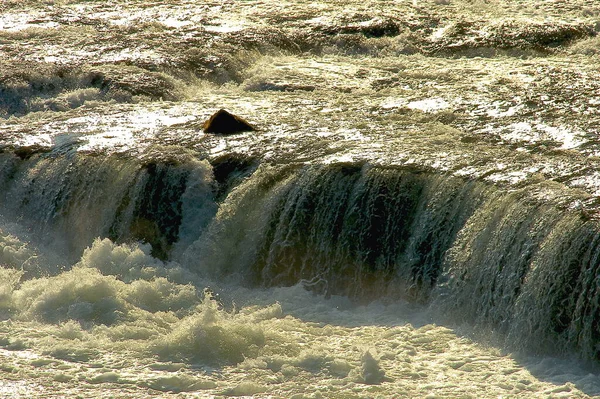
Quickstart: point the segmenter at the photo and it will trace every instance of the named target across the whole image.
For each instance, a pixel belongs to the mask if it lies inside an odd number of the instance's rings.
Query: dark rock
[[[258,166],[257,158],[241,154],[229,153],[210,161],[212,162],[214,178],[217,183],[215,194],[216,202],[224,199],[229,191],[243,180],[254,172]]]
[[[255,131],[256,129],[250,124],[242,118],[232,114],[222,108],[214,114],[204,123],[203,128],[204,133],[212,133],[229,134],[246,131]]]
[[[13,153],[22,160],[26,160],[37,154],[40,154],[50,152],[51,148],[43,146],[36,144],[33,145],[18,147],[14,149]]]

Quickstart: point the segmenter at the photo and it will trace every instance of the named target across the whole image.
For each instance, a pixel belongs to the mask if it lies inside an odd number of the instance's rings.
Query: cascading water
[[[341,164],[328,166],[293,166],[259,169],[250,179],[238,186],[224,204],[208,234],[194,246],[193,251],[215,254],[205,257],[205,262],[218,274],[234,273],[244,275],[244,280],[267,285],[292,285],[300,281],[321,281],[318,289],[323,292],[366,298],[386,294],[402,296],[426,296],[438,278],[444,253],[452,244],[454,237],[480,201],[478,189],[458,179],[446,178],[415,170],[399,168],[379,168],[366,165]]]
[[[106,237],[122,242],[137,240],[152,244],[153,255],[165,260],[174,243],[179,240],[180,228],[202,230],[216,209],[213,199],[213,191],[210,166],[206,162],[196,161],[179,154],[186,162],[173,158],[162,162],[144,162],[116,157],[83,157],[71,152],[65,156],[52,156],[22,160],[10,154],[3,155],[2,201],[5,215],[11,215],[14,220],[22,220],[44,245],[63,245],[67,247],[56,250],[68,256],[82,252],[97,237]]]
[[[529,187],[508,193],[483,184],[407,168],[379,168],[366,165],[298,166],[260,169],[228,198],[207,233],[188,251],[198,254],[198,265],[218,276],[233,274],[252,284],[293,285],[300,281],[319,292],[367,299],[381,296],[420,299],[457,317],[502,331],[519,347],[547,351],[554,347],[570,350],[577,348],[585,358],[598,358],[595,333],[599,315],[594,303],[594,277],[597,273],[596,223],[564,209],[565,196],[552,204],[535,197],[549,196],[556,187]]]
[[[600,160],[597,52],[600,7],[582,0],[545,2],[401,1],[162,2],[78,1],[43,2],[7,0],[0,10],[0,398],[114,397],[214,398],[219,397],[290,398],[587,398],[600,394],[600,298],[599,271]],[[204,132],[204,121],[221,108],[247,119],[256,130],[225,135]]]
[[[219,160],[212,165],[186,154],[176,156],[163,149],[140,161],[115,155],[101,156],[38,154],[24,160],[8,153],[2,155],[2,213],[7,227],[16,222],[28,231],[29,247],[4,234],[2,262],[17,269],[7,273],[3,307],[8,316],[60,325],[78,319],[82,326],[96,332],[100,325],[117,326],[132,318],[131,305],[155,312],[160,309],[182,312],[192,318],[164,338],[148,345],[164,362],[185,360],[210,364],[238,363],[265,345],[265,331],[245,329],[224,319],[218,330],[211,330],[216,304],[206,303],[197,320],[185,310],[198,294],[175,284],[221,285],[225,283],[252,289],[263,287],[298,286],[331,299],[349,297],[364,303],[375,300],[414,301],[430,306],[432,314],[444,314],[443,319],[472,323],[482,331],[496,329],[508,347],[525,351],[578,353],[583,358],[594,360],[600,355],[596,348],[598,315],[594,278],[598,264],[596,223],[567,207],[578,195],[554,197],[557,187],[543,183],[507,192],[490,184],[436,173],[415,167],[382,167],[363,163],[256,165],[255,161]],[[66,264],[90,244],[83,257],[72,270],[43,267],[35,252],[53,253]],[[46,353],[72,361],[90,359],[87,349],[54,349]],[[236,351],[209,350],[192,338],[205,328],[208,339]],[[146,249],[126,248],[136,241],[148,243]],[[102,236],[126,246],[121,248],[108,241],[93,241]],[[49,293],[43,287],[48,284],[59,288]],[[153,337],[159,332],[135,333]],[[163,264],[159,259],[176,261]]]
[[[110,157],[61,156],[43,155],[23,160],[9,154],[3,154],[3,214],[16,216],[46,247],[58,242],[55,250],[69,255],[79,253],[98,237],[106,237],[118,243],[147,242],[154,258],[176,259],[189,269],[214,279],[234,278],[248,286],[292,286],[299,283],[320,294],[349,296],[362,301],[393,297],[422,301],[478,325],[499,329],[521,347],[547,351],[556,345],[567,350],[577,349],[585,358],[600,358],[596,347],[599,310],[595,305],[595,273],[598,267],[596,223],[564,209],[565,197],[553,202],[535,197],[552,196],[553,187],[529,187],[508,193],[485,184],[407,167],[377,167],[365,164],[261,166],[229,190],[229,194],[217,205],[218,182],[214,181],[210,163],[187,156],[169,160],[165,150],[161,155],[168,159],[146,162]],[[220,177],[224,186],[236,175]]]

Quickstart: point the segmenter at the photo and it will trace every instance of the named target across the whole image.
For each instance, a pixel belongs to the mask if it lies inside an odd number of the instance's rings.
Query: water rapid
[[[68,0],[40,2],[6,0],[0,10],[0,397],[13,398],[218,398],[587,398],[600,396],[600,200],[598,35],[600,7],[581,0],[567,2],[432,0],[406,1],[231,1],[107,2]],[[204,121],[222,107],[248,120],[256,129],[232,134],[204,132]]]

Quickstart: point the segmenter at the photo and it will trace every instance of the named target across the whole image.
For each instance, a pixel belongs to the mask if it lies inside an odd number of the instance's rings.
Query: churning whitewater
[[[5,0],[0,6],[0,392],[2,398],[569,398],[600,397],[600,56],[600,6],[586,1],[365,0],[361,1],[151,1]],[[231,112],[230,127],[215,127],[224,114],[221,109]]]

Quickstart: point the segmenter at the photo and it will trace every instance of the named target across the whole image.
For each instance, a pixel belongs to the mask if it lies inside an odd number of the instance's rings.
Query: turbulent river
[[[231,0],[179,1],[3,0],[0,6],[0,398],[582,398],[600,395],[600,3],[580,0],[349,0],[309,1]],[[203,132],[204,121],[221,108],[248,120],[257,130],[224,135]]]

